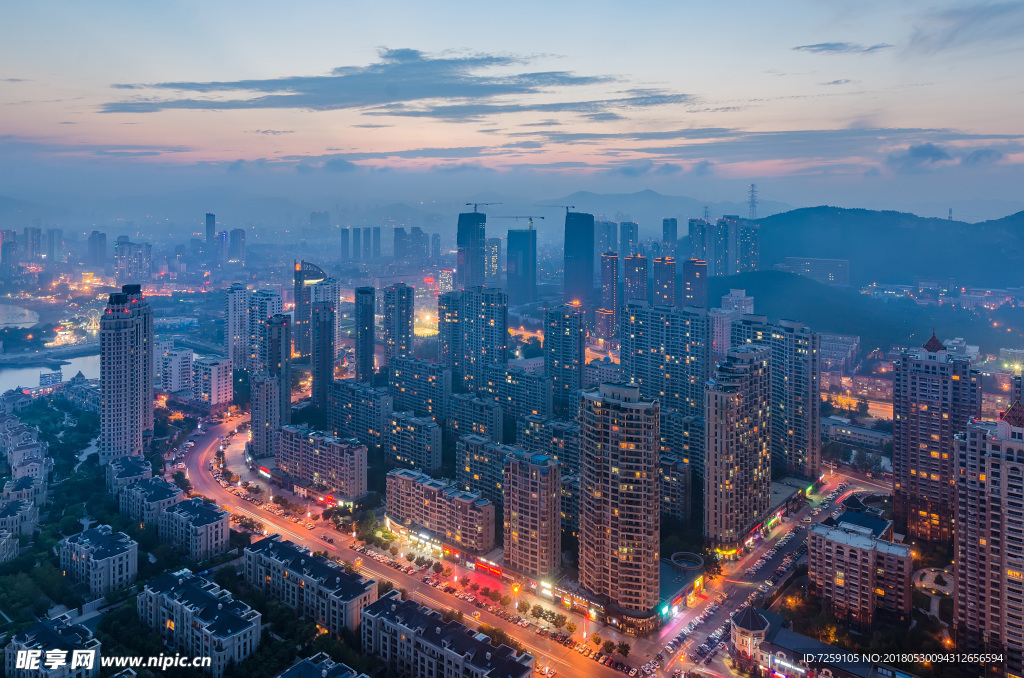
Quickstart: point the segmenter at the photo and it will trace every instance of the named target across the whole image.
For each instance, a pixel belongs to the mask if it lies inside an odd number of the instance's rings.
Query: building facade
[[[92,597],[101,597],[111,592],[128,586],[134,582],[138,573],[138,544],[122,532],[114,533],[109,525],[102,525],[68,537],[60,542],[60,561],[62,570],[76,583],[86,585]]]
[[[279,428],[276,462],[279,469],[303,485],[324,492],[329,492],[339,501],[351,502],[363,497],[367,491],[367,447],[355,439],[341,439],[303,427],[291,425]]]
[[[459,550],[480,554],[489,552],[495,545],[495,505],[478,494],[461,490],[452,481],[432,478],[422,472],[405,469],[395,469],[387,475],[387,514],[390,526],[410,531],[425,530],[434,534],[441,540]]]
[[[557,461],[543,454],[514,448],[505,455],[503,491],[503,505],[504,539],[503,543],[504,565],[533,578],[543,579],[551,577],[559,571],[561,563],[561,469]]]
[[[159,518],[159,532],[161,540],[180,550],[194,562],[203,562],[228,550],[230,533],[229,515],[226,511],[215,504],[205,502],[200,498],[192,498],[167,507]]]

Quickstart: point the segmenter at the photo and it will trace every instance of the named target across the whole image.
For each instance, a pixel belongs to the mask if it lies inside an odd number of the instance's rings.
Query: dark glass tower
[[[311,352],[310,335],[310,326],[312,295],[312,286],[326,278],[326,273],[316,265],[308,262],[295,262],[294,281],[294,321],[293,337],[296,355],[301,358],[309,357]]]
[[[360,383],[372,381],[374,373],[375,319],[375,287],[358,287],[355,291],[355,369],[356,381]]]
[[[457,248],[456,289],[464,289],[483,285],[485,281],[485,233],[486,215],[478,212],[460,214],[458,219],[457,236]]]
[[[593,214],[567,212],[565,221],[564,242],[564,299],[568,302],[578,301],[582,304],[586,303],[592,295],[594,279],[595,259],[594,252],[595,224]]]
[[[319,302],[312,305],[310,330],[311,336],[311,375],[312,379],[311,396],[311,403],[316,410],[326,416],[330,389],[330,385],[333,381],[334,353],[335,338],[334,333],[336,308],[334,304],[326,302]]]
[[[510,304],[517,304],[530,303],[536,299],[537,233],[532,229],[508,230],[507,257],[506,264],[507,290]]]

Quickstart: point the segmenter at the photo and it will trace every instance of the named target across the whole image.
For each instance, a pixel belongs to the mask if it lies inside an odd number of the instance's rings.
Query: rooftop
[[[14,636],[13,642],[35,649],[46,651],[51,649],[60,650],[91,649],[95,644],[92,632],[82,625],[67,625],[59,620],[50,620],[46,619],[39,622],[27,630]]]
[[[324,651],[305,659],[301,659],[280,674],[277,678],[357,678],[357,672],[344,664],[334,662]]]
[[[69,544],[76,544],[92,551],[93,560],[101,560],[125,553],[130,551],[136,544],[127,534],[120,532],[114,533],[109,525],[102,525],[68,537],[64,541]]]
[[[115,469],[115,478],[126,478],[138,476],[146,472],[151,472],[151,464],[140,455],[133,455],[118,458],[111,461],[110,464]]]
[[[0,518],[9,518],[17,515],[30,506],[30,503],[24,500],[17,499],[5,502],[0,502]]]
[[[901,557],[911,557],[910,547],[905,545],[878,539],[867,529],[855,524],[845,523],[850,527],[845,527],[843,522],[829,524],[825,521],[810,526],[808,533],[816,534],[828,540],[855,548],[885,553]]]
[[[308,550],[286,540],[282,541],[278,534],[263,539],[245,549],[250,552],[268,557],[284,564],[287,569],[318,581],[320,585],[328,588],[333,592],[339,594],[343,600],[351,600],[363,595],[369,587],[376,586],[374,582],[359,575],[347,573],[343,567],[322,556],[312,556]]]
[[[182,490],[175,485],[167,481],[161,477],[154,477],[139,481],[126,490],[130,492],[140,492],[145,495],[146,501],[151,502],[156,502],[163,501],[172,497],[182,494]]]
[[[210,581],[192,574],[190,570],[184,569],[177,572],[165,574],[146,585],[147,590],[174,600],[194,611],[194,616],[204,622],[207,629],[218,637],[229,637],[247,629],[259,622],[259,614],[243,602],[234,600],[230,593]]]
[[[188,516],[191,524],[194,526],[202,526],[212,524],[221,521],[227,516],[226,512],[214,503],[207,503],[199,498],[193,498],[179,503],[168,508],[165,513],[168,514],[182,514]]]

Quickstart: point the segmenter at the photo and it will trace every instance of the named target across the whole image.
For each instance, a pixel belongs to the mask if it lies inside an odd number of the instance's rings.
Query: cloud
[[[606,112],[593,113],[585,115],[586,118],[592,121],[597,122],[614,121],[622,119],[624,117],[617,113],[609,111],[604,111]]]
[[[75,155],[84,156],[88,155],[99,156],[144,156],[183,153],[193,150],[184,146],[167,146],[136,144],[110,144],[64,143],[41,141],[31,137],[24,137],[13,135],[0,135],[0,155],[53,155],[62,156]]]
[[[485,104],[501,97],[551,94],[568,88],[612,82],[609,76],[582,76],[564,71],[529,72],[523,68],[529,60],[523,57],[479,53],[460,56],[431,56],[413,49],[381,49],[376,62],[363,66],[343,66],[321,76],[293,76],[273,79],[205,82],[167,82],[151,84],[117,84],[116,89],[143,90],[154,93],[105,104],[100,110],[113,113],[144,113],[170,109],[221,110],[256,109],[298,109],[321,110],[362,109],[390,115],[453,117],[519,110],[579,110],[597,112],[593,107],[574,108],[570,102],[550,109],[539,106],[496,104],[490,110]],[[192,96],[160,96],[168,91]]]
[[[852,53],[861,54],[866,54],[873,53],[894,47],[893,45],[885,43],[880,43],[872,45],[864,45],[846,42],[826,42],[813,44],[797,46],[792,48],[793,50],[819,54],[848,54]]]
[[[330,172],[348,172],[356,170],[359,166],[347,160],[340,158],[334,158],[323,163],[323,169]],[[300,168],[305,166],[303,165],[299,165]]]
[[[1020,36],[1024,31],[1024,2],[989,2],[957,6],[947,9],[926,14],[914,31],[907,46],[908,51],[926,54],[981,43],[989,50],[994,43],[1005,41],[1016,48],[1020,47]]]
[[[703,160],[692,164],[690,171],[694,176],[701,177],[706,177],[711,175],[714,169],[714,165],[711,161]]]
[[[834,86],[850,84],[852,81],[848,79],[839,79],[831,81],[820,83],[821,85],[826,86]]]
[[[22,78],[5,78],[1,80],[2,82],[15,83],[27,82],[29,80]]]
[[[656,175],[663,176],[677,174],[683,170],[683,166],[675,163],[666,163],[659,166],[653,173]]]
[[[917,173],[933,167],[938,166],[953,159],[945,150],[930,142],[917,145],[913,145],[897,153],[890,154],[886,160],[886,164],[898,173],[903,174]]]
[[[960,160],[960,164],[969,167],[974,167],[992,164],[1001,160],[1005,157],[1003,153],[995,149],[989,148],[981,148],[973,151],[969,153]]]
[[[275,136],[281,135],[290,134],[294,133],[294,130],[272,130],[269,129],[265,130],[253,130],[252,133],[264,135]]]
[[[318,162],[338,159],[345,160],[359,160],[397,158],[411,159],[428,158],[440,158],[447,159],[477,157],[485,151],[487,147],[472,147],[426,148],[389,151],[357,152],[341,152],[316,156],[302,155],[293,155],[283,156],[283,160],[297,160],[305,162]]]

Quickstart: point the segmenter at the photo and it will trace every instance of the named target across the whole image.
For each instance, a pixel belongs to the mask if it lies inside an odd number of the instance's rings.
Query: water
[[[34,311],[17,306],[4,304],[0,304],[0,328],[14,327],[19,328],[26,328],[31,327],[37,323],[39,319],[39,315]]]
[[[0,367],[0,394],[18,386],[32,388],[39,386],[39,375],[41,371],[47,373],[51,371],[49,367],[42,366],[22,367]],[[87,379],[100,378],[100,354],[93,355],[66,359],[61,368],[64,382],[70,379],[80,370]]]

